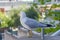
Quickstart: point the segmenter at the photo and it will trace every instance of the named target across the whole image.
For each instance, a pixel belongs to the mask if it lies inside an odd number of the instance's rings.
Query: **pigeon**
[[[20,21],[22,26],[27,29],[30,30],[33,28],[35,28],[42,27],[40,28],[47,27],[52,27],[54,25],[49,24],[41,23],[43,22],[38,22],[37,20],[30,18],[27,17],[25,12],[21,11],[20,14]]]

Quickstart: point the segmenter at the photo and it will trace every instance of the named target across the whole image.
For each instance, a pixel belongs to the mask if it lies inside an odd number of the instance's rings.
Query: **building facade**
[[[27,1],[34,2],[32,1],[36,2],[38,0],[0,0],[1,1],[25,1],[25,2]]]

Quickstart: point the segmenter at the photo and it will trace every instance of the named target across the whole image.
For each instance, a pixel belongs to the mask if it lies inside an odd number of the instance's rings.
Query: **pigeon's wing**
[[[25,24],[30,27],[32,28],[43,27],[47,25],[40,23],[37,21],[33,19],[27,18]]]

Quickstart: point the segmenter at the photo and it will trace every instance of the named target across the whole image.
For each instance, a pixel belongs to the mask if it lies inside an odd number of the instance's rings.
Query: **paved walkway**
[[[37,36],[30,38],[27,37],[17,39],[19,40],[42,40],[41,37]],[[44,40],[60,40],[60,36],[52,37],[51,36],[47,36],[47,38],[46,36]]]
[[[8,33],[4,33],[4,40],[42,40],[41,37],[41,35],[36,35],[34,34],[32,38],[27,37],[29,36],[24,36],[25,37],[21,36],[23,37],[19,37],[17,34],[17,36],[13,36],[13,35],[9,33],[8,35]],[[45,36],[44,40],[60,40],[60,36]],[[19,32],[21,33],[21,31]],[[22,30],[22,32],[23,32],[23,31]],[[22,35],[23,34],[21,34],[21,35]]]

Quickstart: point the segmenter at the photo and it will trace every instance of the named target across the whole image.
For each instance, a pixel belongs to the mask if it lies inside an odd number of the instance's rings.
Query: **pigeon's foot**
[[[32,30],[29,30],[28,33],[29,34],[28,37],[31,38],[33,34],[32,35]]]

